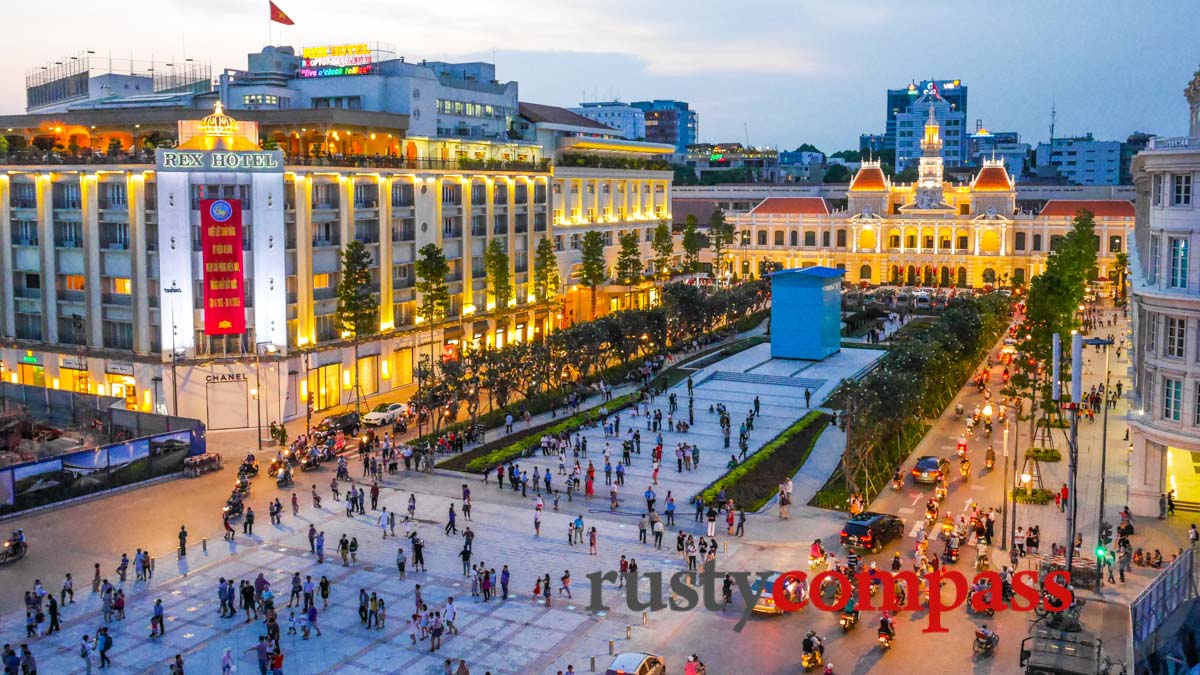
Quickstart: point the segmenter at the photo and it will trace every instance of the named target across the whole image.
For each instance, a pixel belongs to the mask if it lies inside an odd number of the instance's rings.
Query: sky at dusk
[[[1058,109],[1056,136],[1093,132],[1099,139],[1122,139],[1135,130],[1171,136],[1186,134],[1187,111],[1182,91],[1200,65],[1199,14],[1195,1],[946,2],[939,0],[837,3],[802,0],[606,0],[535,0],[427,2],[404,0],[277,0],[296,25],[273,27],[274,43],[300,46],[348,42],[387,42],[410,60],[496,60],[499,79],[519,81],[521,100],[571,107],[583,100],[668,98],[688,101],[699,112],[701,141],[750,143],[789,149],[807,141],[828,152],[857,146],[859,133],[884,131],[885,91],[921,79],[959,79],[969,87],[968,126],[980,118],[990,130],[1017,130],[1032,145],[1047,138],[1051,104]],[[7,36],[9,55],[0,66],[0,114],[24,111],[24,76],[28,70],[84,50],[162,62],[190,57],[211,62],[214,71],[245,67],[245,54],[268,44],[267,0],[58,0],[51,9],[34,2],[12,3],[6,10]]]

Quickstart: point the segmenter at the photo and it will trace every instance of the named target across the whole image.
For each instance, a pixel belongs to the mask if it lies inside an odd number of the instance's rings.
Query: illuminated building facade
[[[164,107],[130,106],[1,117],[12,147],[0,183],[0,308],[0,377],[9,382],[120,396],[132,407],[200,418],[213,429],[249,427],[304,417],[310,400],[316,414],[353,401],[355,380],[365,396],[392,392],[402,399],[415,388],[414,372],[422,354],[439,359],[471,342],[496,346],[533,339],[573,319],[570,279],[579,256],[569,245],[579,230],[648,228],[669,215],[671,171],[618,168],[625,159],[670,153],[671,146],[612,139],[594,129],[526,119],[513,101],[513,132],[500,139],[408,135],[413,116],[366,109],[308,108],[224,111],[215,95],[189,99],[190,107],[212,100],[211,113],[172,102]],[[358,359],[335,317],[341,248],[354,239],[368,248],[379,306],[379,334],[361,340]],[[419,321],[414,264],[425,244],[439,245],[450,265],[448,315],[432,327]],[[550,303],[534,303],[531,286],[534,249],[543,237],[557,243],[564,294]],[[488,294],[482,253],[497,238],[509,252],[515,302],[500,318]],[[350,96],[372,76],[320,75]],[[304,127],[322,129],[315,145],[283,141]],[[553,165],[569,152],[574,166],[557,172]],[[601,288],[601,313],[614,309]],[[605,256],[615,265],[615,237]],[[157,131],[158,148],[144,146]]]
[[[1136,244],[1130,255],[1133,385],[1129,391],[1131,402],[1129,451],[1131,455],[1129,493],[1130,507],[1144,513],[1157,513],[1159,497],[1171,489],[1181,510],[1200,509],[1200,265],[1190,252],[1200,246],[1200,217],[1197,210],[1196,186],[1200,183],[1200,71],[1186,91],[1191,113],[1191,136],[1182,138],[1155,137],[1133,162],[1138,197]]]
[[[865,161],[848,188],[845,209],[831,208],[831,200],[821,196],[767,197],[747,212],[727,214],[739,234],[720,267],[720,274],[758,275],[761,264],[769,262],[788,268],[820,265],[846,270],[846,281],[857,283],[977,287],[1023,284],[1042,270],[1047,254],[1070,228],[1077,209],[1086,208],[1096,213],[1100,276],[1110,276],[1118,252],[1123,251],[1133,223],[1133,206],[1129,201],[1051,199],[1037,213],[1017,209],[1017,189],[1002,160],[988,161],[969,185],[945,182],[939,123],[931,113],[924,125],[917,183],[893,184],[877,162]]]

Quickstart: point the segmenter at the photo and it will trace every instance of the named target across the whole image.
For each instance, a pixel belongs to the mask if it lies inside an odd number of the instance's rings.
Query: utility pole
[[[1077,524],[1077,507],[1078,501],[1077,482],[1078,460],[1078,420],[1082,391],[1083,361],[1082,356],[1083,340],[1082,336],[1077,332],[1072,334],[1071,352],[1072,382],[1071,386],[1070,421],[1070,431],[1068,448],[1069,460],[1068,485],[1069,492],[1068,535],[1066,558],[1066,570],[1072,572],[1075,553],[1075,543]]]
[[[1103,565],[1107,549],[1105,539],[1105,500],[1107,445],[1108,402],[1110,383],[1110,350],[1115,341],[1111,339],[1094,338],[1086,341],[1090,345],[1097,347],[1103,346],[1105,355],[1105,375],[1102,405],[1104,405],[1102,423],[1101,460],[1101,468],[1098,519],[1097,554],[1097,585],[1101,586],[1103,577],[1099,572]]]
[[[1003,455],[1002,462],[1004,466],[1004,475],[1002,483],[1003,495],[1003,514],[1001,550],[1007,550],[1008,542],[1009,503],[1011,495],[1011,489],[1009,485],[1008,472],[1008,464],[1009,448],[1008,443],[1010,423],[1006,416],[1005,426],[1003,430]],[[1016,499],[1012,499],[1013,508],[1015,507]],[[1015,513],[1013,518],[1015,522]]]

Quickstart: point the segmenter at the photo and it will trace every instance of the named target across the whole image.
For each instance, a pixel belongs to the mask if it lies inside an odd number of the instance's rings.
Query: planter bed
[[[814,410],[786,429],[743,462],[703,490],[701,494],[706,503],[712,503],[723,487],[726,492],[726,497],[734,500],[736,506],[752,511],[758,511],[777,494],[779,483],[794,476],[807,459],[818,437],[829,425],[830,415]]]

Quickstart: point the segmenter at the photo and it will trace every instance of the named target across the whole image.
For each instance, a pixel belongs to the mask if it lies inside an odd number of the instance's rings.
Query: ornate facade
[[[917,182],[910,184],[891,183],[878,162],[865,161],[849,186],[845,210],[832,210],[822,198],[768,197],[747,213],[728,216],[739,235],[722,265],[721,274],[757,275],[762,263],[769,261],[787,268],[823,265],[845,269],[847,281],[880,284],[981,287],[1025,283],[1044,268],[1046,255],[1069,230],[1078,210],[1087,209],[1095,213],[1100,277],[1111,277],[1116,254],[1125,250],[1134,219],[1133,203],[1122,200],[1051,200],[1037,214],[1017,209],[1017,191],[1001,160],[987,160],[971,184],[953,184],[944,180],[940,129],[932,112],[925,126]]]

